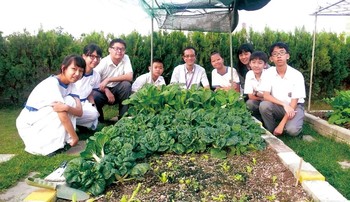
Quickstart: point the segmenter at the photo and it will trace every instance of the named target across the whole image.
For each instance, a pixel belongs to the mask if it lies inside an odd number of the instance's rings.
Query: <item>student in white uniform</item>
[[[261,51],[254,51],[250,56],[249,67],[250,65],[251,70],[248,71],[245,78],[244,93],[248,96],[248,100],[246,102],[247,108],[251,111],[253,116],[262,122],[262,119],[259,110],[259,106],[261,102],[262,100],[263,102],[263,92],[259,89],[261,82],[261,77],[266,66],[268,59],[267,54]]]
[[[224,65],[224,60],[218,52],[213,52],[210,57],[211,61],[211,63],[214,69],[213,69],[211,74],[212,78],[212,88],[216,90],[219,89],[228,90],[232,89],[238,92],[240,92],[240,87],[239,85],[240,81],[237,72],[234,68],[230,67]]]
[[[259,110],[266,128],[268,130],[272,133],[277,136],[285,133],[292,136],[298,136],[302,130],[304,115],[304,99],[306,95],[304,78],[301,72],[292,67],[287,64],[288,59],[290,58],[288,46],[284,43],[278,42],[271,46],[270,51],[270,59],[275,65],[275,67],[271,67],[264,72],[261,79],[261,89],[264,94],[264,101],[260,102]]]
[[[82,115],[82,107],[74,83],[80,79],[84,73],[86,64],[83,58],[78,55],[68,55],[63,61],[60,70],[60,74],[51,76],[39,83],[33,90],[29,96],[25,106],[16,120],[16,126],[19,134],[25,145],[25,151],[37,155],[49,155],[56,152],[58,150],[64,148],[65,144],[69,144],[71,146],[75,146],[78,142],[79,139],[75,131],[75,127],[76,117]]]
[[[99,113],[96,108],[94,99],[93,94],[93,90],[98,90],[100,82],[100,75],[93,69],[99,64],[102,54],[102,50],[98,45],[91,43],[84,47],[82,56],[86,63],[86,68],[84,76],[79,80],[76,83],[82,105],[83,111],[83,115],[77,118],[76,122],[77,126],[82,126],[92,130],[94,130],[97,128],[98,122]]]
[[[187,47],[183,50],[183,54],[182,57],[185,63],[186,64],[182,64],[175,67],[172,74],[170,84],[176,83],[180,84],[186,89],[190,89],[192,85],[199,87],[201,83],[204,88],[210,88],[209,82],[204,68],[197,64],[195,64],[196,58],[196,52],[194,48],[192,47]]]
[[[158,59],[153,59],[152,63],[152,67],[149,67],[149,72],[142,75],[136,78],[136,79],[132,85],[132,92],[136,92],[140,89],[147,83],[153,84],[156,86],[166,85],[164,78],[161,76],[164,70],[164,66],[162,60]]]

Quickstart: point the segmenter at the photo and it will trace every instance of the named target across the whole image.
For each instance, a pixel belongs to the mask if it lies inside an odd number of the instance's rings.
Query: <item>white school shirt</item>
[[[226,73],[223,75],[219,74],[217,71],[217,69],[213,69],[211,73],[212,77],[212,87],[215,88],[219,86],[222,87],[227,87],[231,86],[231,71],[234,71],[232,72],[233,76],[233,80],[235,83],[239,83],[240,82],[239,77],[236,70],[234,68],[230,67],[226,67]]]
[[[75,107],[76,104],[74,98],[78,94],[74,94],[75,90],[75,86],[73,83],[66,85],[60,82],[56,76],[51,76],[40,83],[35,87],[29,96],[25,107],[17,118],[16,123],[17,130],[25,145],[25,150],[31,154],[42,155],[46,155],[59,149],[64,147],[65,144],[71,142],[70,137],[59,118],[58,113],[54,111],[51,105],[52,102],[57,101],[63,102],[70,106]],[[67,115],[75,128],[76,116],[69,114]]]
[[[245,80],[244,90],[244,94],[251,94],[255,91],[262,92],[260,89],[261,81],[262,74],[264,73],[265,69],[263,69],[262,72],[260,79],[261,80],[257,80],[253,71],[254,70],[249,70],[246,75]]]
[[[304,103],[304,98],[306,97],[305,84],[303,75],[299,71],[288,65],[286,72],[282,79],[278,74],[275,66],[271,67],[264,72],[261,79],[261,90],[264,91],[270,92],[272,96],[281,101],[289,104],[291,101],[291,99],[298,99],[298,103]]]
[[[94,70],[93,69],[91,73],[87,75],[85,74],[81,79],[76,82],[75,83],[76,87],[79,91],[80,100],[83,101],[85,101],[90,94],[91,94],[92,90],[96,90],[99,88],[100,80],[100,75]]]
[[[136,92],[140,89],[147,83],[152,83],[152,81],[151,73],[149,72],[147,73],[140,75],[142,76],[137,77],[133,84],[132,85],[132,92]],[[165,81],[163,77],[164,76],[159,76],[157,80],[153,82],[153,83],[155,86],[166,85]]]
[[[127,74],[128,73],[133,73],[133,71],[131,63],[128,55],[125,54],[123,58],[118,65],[115,65],[112,60],[110,55],[107,56],[103,58],[100,62],[94,69],[94,70],[100,74],[101,80],[102,81],[106,79],[106,78],[115,77]],[[111,82],[107,84],[107,87],[112,87],[116,86],[119,82]]]
[[[170,83],[178,83],[184,86],[182,87],[186,89],[190,89],[192,85],[196,85],[199,87],[201,83],[203,87],[205,86],[209,86],[209,82],[206,73],[205,69],[199,65],[195,64],[193,69],[190,73],[185,66],[185,63],[174,68],[171,79]]]
[[[73,97],[79,97],[78,91],[74,83],[71,83],[67,85],[60,82],[56,76],[52,75],[41,82],[33,89],[28,98],[26,103],[26,107],[31,109],[28,110],[32,110],[35,111],[47,106],[51,106],[52,103],[56,101],[59,102],[63,102],[64,104],[64,97],[70,95]]]

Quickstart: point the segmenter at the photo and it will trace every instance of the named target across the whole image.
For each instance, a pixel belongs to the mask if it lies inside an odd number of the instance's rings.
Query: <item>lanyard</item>
[[[186,67],[184,67],[185,74],[186,88],[187,89],[189,89],[191,86],[195,72],[195,65],[193,68],[192,75],[189,81],[188,82],[187,76]]]

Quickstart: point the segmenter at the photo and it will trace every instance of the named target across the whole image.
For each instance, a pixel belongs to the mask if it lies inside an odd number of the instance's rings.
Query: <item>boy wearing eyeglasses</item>
[[[166,85],[164,78],[161,76],[164,70],[163,64],[162,60],[158,59],[153,59],[152,66],[149,67],[149,72],[142,75],[136,78],[136,79],[132,85],[132,92],[136,92],[140,89],[147,83],[153,84],[156,86]]]
[[[288,46],[285,43],[277,42],[270,47],[270,60],[276,65],[266,70],[262,76],[261,90],[263,91],[264,101],[260,102],[259,110],[266,128],[272,133],[277,136],[285,133],[292,136],[298,136],[302,130],[304,115],[304,99],[306,96],[304,78],[300,72],[287,64],[287,60],[290,58]]]
[[[119,38],[117,39],[113,39],[109,44],[109,55],[103,58],[95,69],[99,73],[101,77],[101,82],[98,90],[94,91],[94,98],[97,109],[100,115],[99,117],[99,121],[102,122],[104,121],[104,116],[102,108],[105,104],[112,105],[119,104],[119,114],[109,120],[112,121],[118,121],[124,114],[128,110],[128,106],[121,103],[126,99],[128,99],[131,93],[131,82],[133,79],[133,71],[131,63],[129,57],[125,54],[126,48],[126,42]]]

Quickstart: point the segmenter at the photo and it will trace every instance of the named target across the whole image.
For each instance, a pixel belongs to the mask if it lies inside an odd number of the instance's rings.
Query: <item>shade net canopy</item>
[[[318,9],[317,11],[310,15],[327,16],[350,16],[350,0],[338,0],[338,1],[331,2],[333,3],[328,2],[323,6]]]
[[[238,10],[245,10],[250,11],[257,10],[265,6],[270,0],[186,0],[139,0],[143,8],[152,18],[156,19],[158,25],[160,29],[184,30],[210,32],[232,32],[237,27],[239,18]]]

